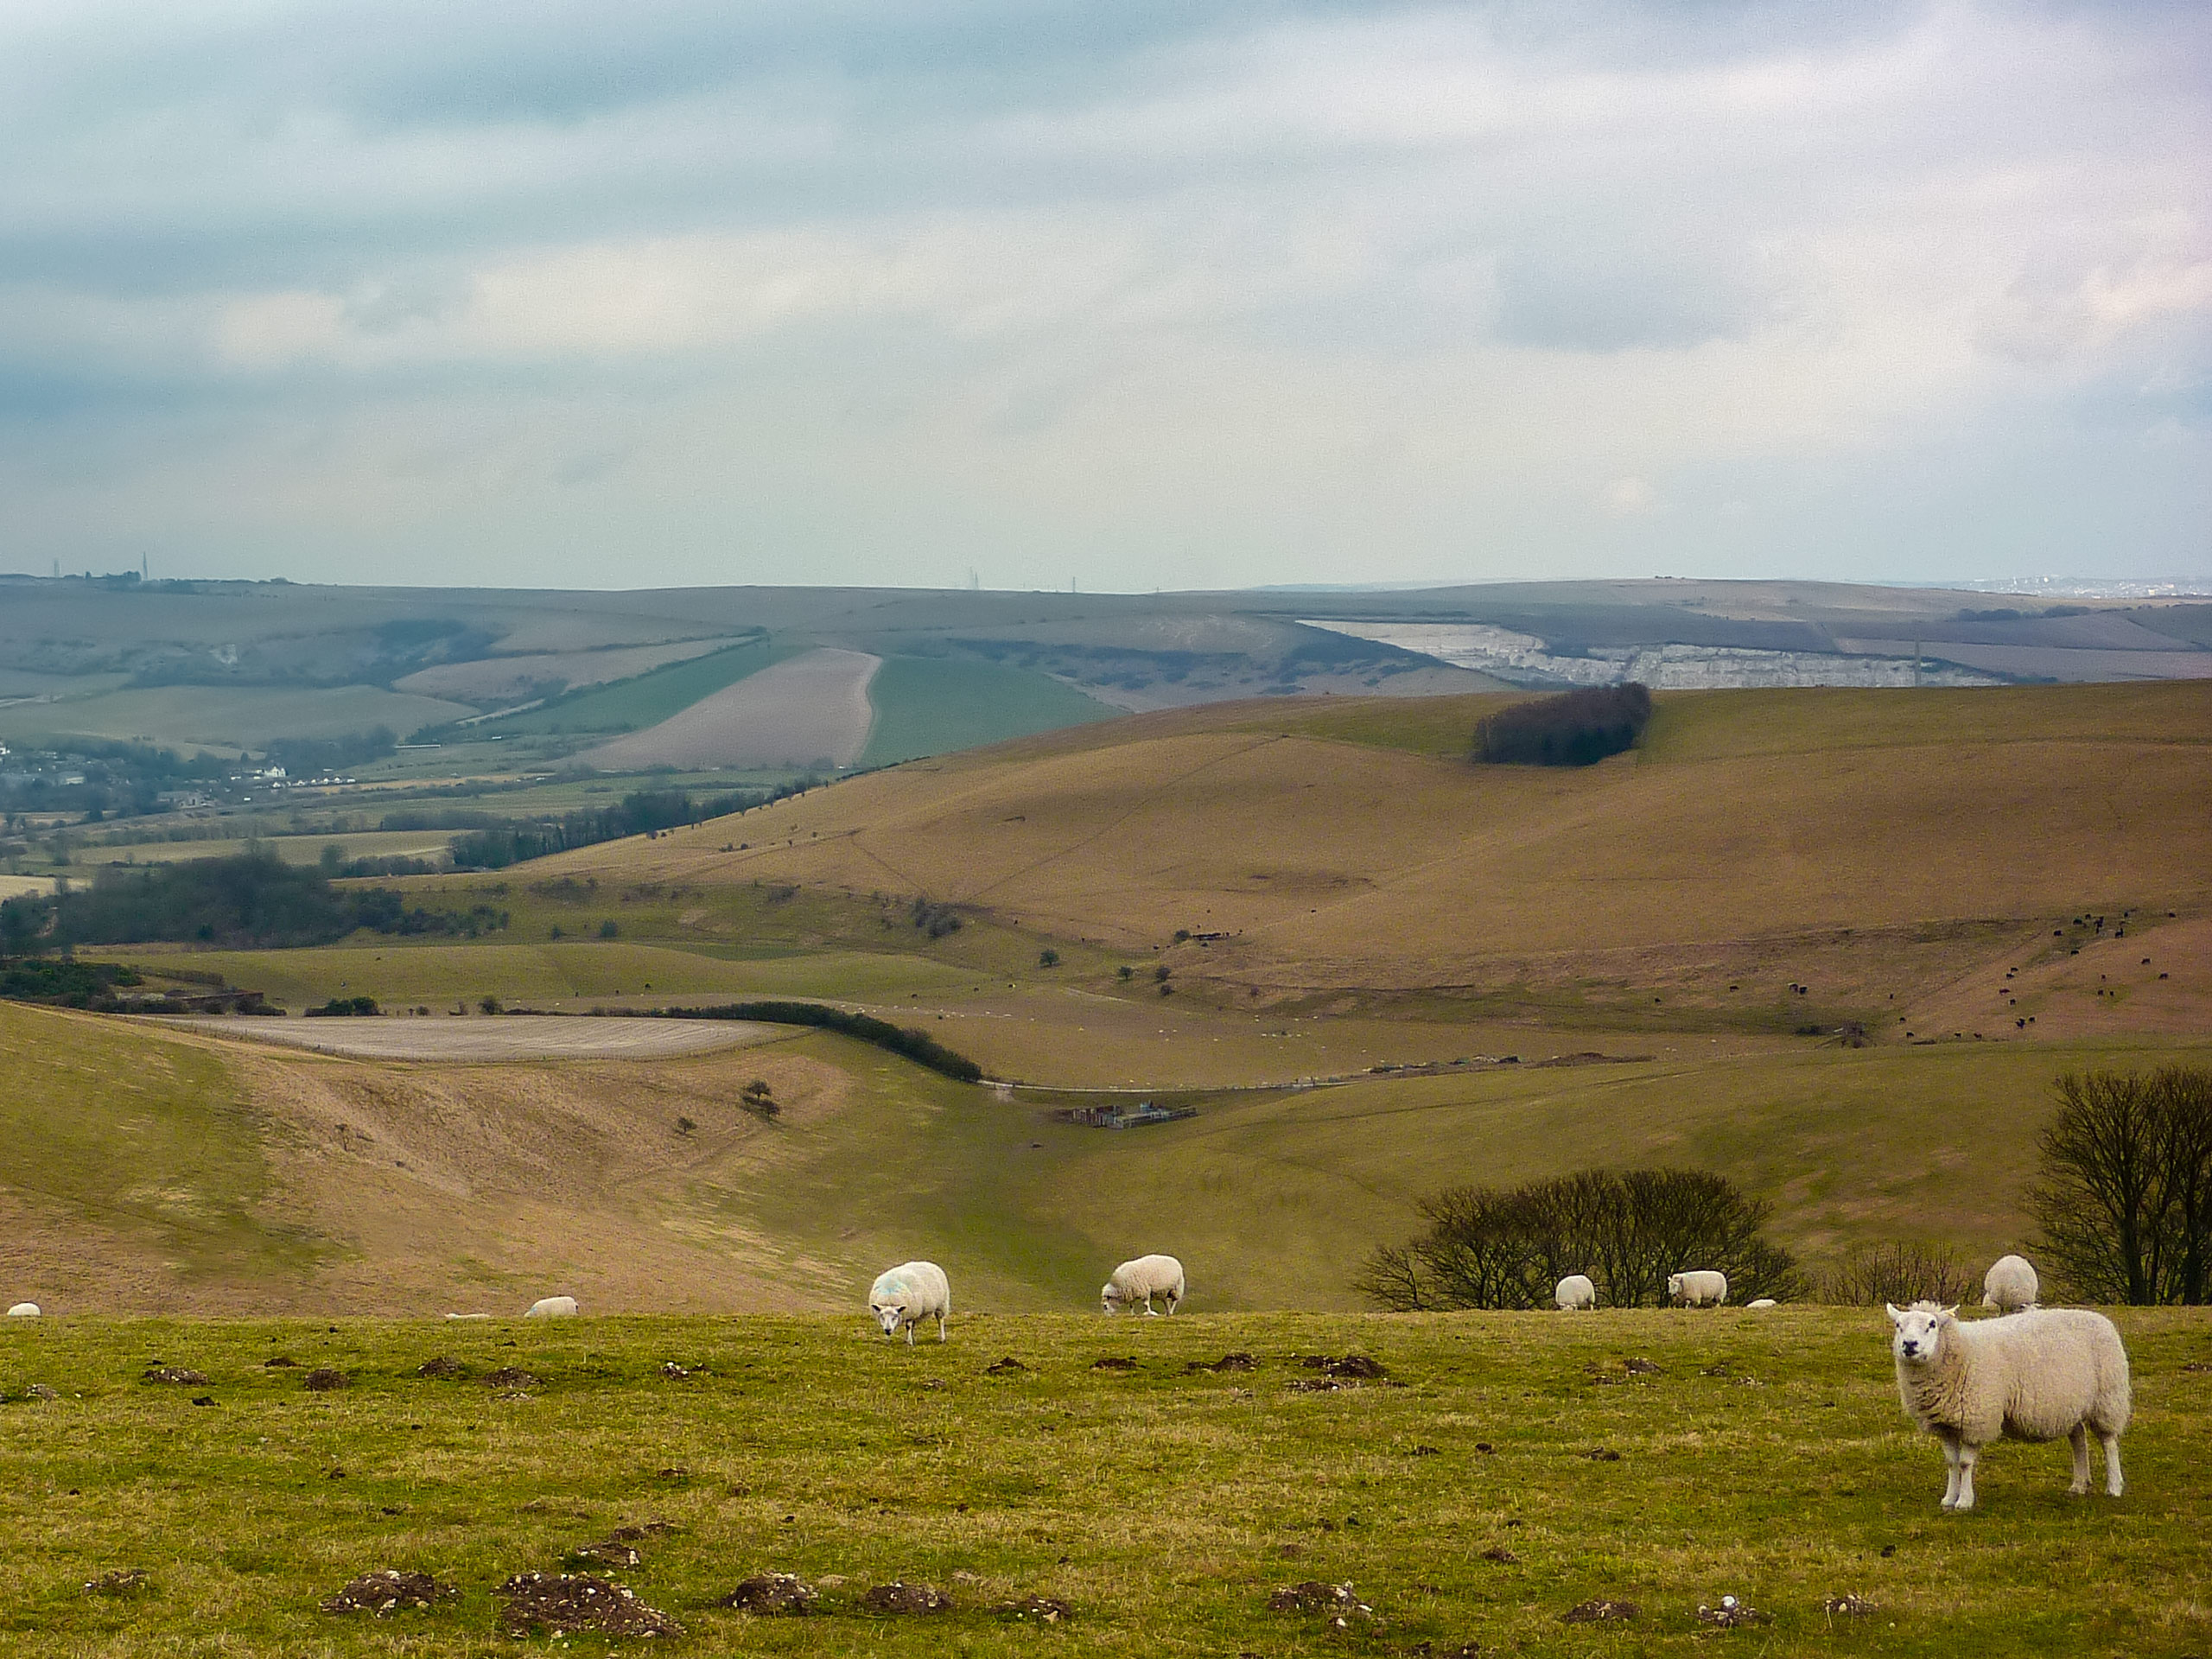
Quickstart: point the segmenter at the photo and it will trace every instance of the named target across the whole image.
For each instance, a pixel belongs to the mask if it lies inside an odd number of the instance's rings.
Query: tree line
[[[1647,687],[1633,682],[1623,684],[1584,689],[1512,704],[1479,721],[1476,728],[1471,757],[1480,763],[1585,766],[1635,747],[1651,715],[1653,701]]]
[[[750,810],[803,793],[823,781],[808,776],[773,788],[727,792],[696,799],[688,791],[677,790],[636,791],[611,805],[582,809],[557,817],[493,823],[459,837],[448,854],[455,869],[492,870],[559,852],[637,835],[664,831]]]

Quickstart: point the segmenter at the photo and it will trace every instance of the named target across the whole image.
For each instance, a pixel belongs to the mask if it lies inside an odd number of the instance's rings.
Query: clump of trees
[[[849,1036],[901,1055],[944,1075],[965,1082],[979,1081],[983,1074],[980,1065],[939,1043],[927,1033],[915,1028],[902,1028],[878,1018],[823,1004],[798,1001],[761,1001],[694,1007],[672,1007],[654,1010],[659,1017],[755,1021],[823,1028]]]
[[[1911,1242],[1866,1243],[1847,1249],[1837,1262],[1819,1277],[1818,1300],[1834,1305],[1866,1306],[1891,1303],[1904,1306],[1924,1299],[1948,1305],[1972,1300],[1980,1291],[1971,1269],[1949,1249]]]
[[[488,823],[455,840],[448,855],[455,869],[494,869],[561,851],[640,834],[656,833],[744,811],[800,794],[821,784],[819,778],[805,777],[772,789],[727,792],[700,798],[681,790],[634,791],[615,804],[537,820],[510,820]]]
[[[1477,724],[1471,757],[1478,762],[1555,766],[1586,766],[1635,747],[1650,717],[1652,703],[1649,690],[1639,683],[1584,689],[1510,705]]]
[[[2212,1068],[2171,1066],[2146,1074],[2101,1071],[2063,1074],[2055,1083],[2060,1109],[2041,1135],[2039,1174],[2030,1192],[2030,1206],[2039,1224],[2038,1255],[2076,1299],[2134,1305],[2202,1304],[2212,1274]]]
[[[96,1002],[112,1001],[115,988],[140,986],[141,977],[126,965],[41,957],[12,959],[0,959],[0,999],[41,1002],[84,1008]]]
[[[78,945],[163,941],[210,944],[232,948],[270,948],[333,943],[360,930],[397,935],[462,934],[471,938],[506,925],[507,913],[480,904],[464,912],[408,907],[403,894],[382,888],[344,890],[334,887],[321,869],[288,865],[267,849],[252,849],[237,856],[140,867],[108,866],[99,871],[91,887],[53,894],[25,894],[0,903],[0,955],[29,955],[66,951]]]
[[[1357,1284],[1365,1294],[1391,1310],[1549,1307],[1558,1280],[1573,1273],[1588,1274],[1607,1306],[1650,1306],[1663,1303],[1668,1276],[1688,1268],[1715,1268],[1728,1274],[1732,1300],[1801,1295],[1804,1287],[1789,1253],[1763,1236],[1772,1206],[1748,1197],[1724,1177],[1700,1172],[1648,1168],[1624,1172],[1590,1170],[1510,1189],[1474,1185],[1449,1188],[1419,1203],[1427,1229],[1407,1244],[1382,1248],[1370,1257]]]

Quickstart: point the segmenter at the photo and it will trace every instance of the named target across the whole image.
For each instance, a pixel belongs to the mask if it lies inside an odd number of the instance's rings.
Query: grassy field
[[[493,734],[611,733],[645,729],[764,668],[810,648],[808,642],[764,639],[669,665],[612,685],[581,690],[523,714],[487,723],[479,729]]]
[[[237,856],[256,845],[291,864],[311,865],[319,861],[326,848],[336,848],[344,858],[403,856],[442,860],[448,846],[462,830],[429,830],[295,836],[278,835],[252,839],[132,842],[78,848],[73,861],[80,866],[159,863]]]
[[[874,767],[1113,717],[1116,711],[1046,675],[994,664],[961,660],[887,657],[869,689],[877,717],[859,765]]]
[[[239,687],[172,686],[118,690],[56,702],[29,702],[0,707],[0,740],[20,745],[39,738],[86,737],[144,742],[190,753],[207,749],[226,753],[263,746],[277,737],[332,737],[385,726],[404,736],[423,727],[438,725],[474,712],[466,705],[366,686],[336,687],[262,686]]]
[[[2121,1311],[2137,1386],[2124,1499],[2067,1497],[2064,1447],[1993,1447],[1970,1516],[1940,1514],[1941,1456],[1901,1418],[1878,1311],[1402,1317],[1185,1316],[1170,1322],[956,1314],[951,1344],[886,1344],[855,1312],[837,1318],[479,1324],[45,1320],[0,1332],[1,1630],[29,1659],[157,1654],[466,1655],[508,1652],[493,1589],[516,1572],[601,1571],[685,1626],[677,1651],[811,1654],[1633,1653],[2151,1656],[2203,1652],[2212,1622],[2198,1588],[2212,1493],[2197,1448],[2212,1395],[2207,1327],[2198,1311]],[[457,1593],[427,1611],[327,1615],[318,1605],[356,1574],[390,1567],[429,1573]],[[814,1618],[763,1618],[715,1605],[747,1574],[795,1571],[822,1592]],[[1305,1580],[1351,1584],[1372,1616],[1268,1611],[1271,1593]],[[899,1618],[865,1611],[866,1590],[897,1580],[949,1592],[952,1611]],[[1354,1352],[1379,1363],[1385,1380],[1315,1393],[1305,1357]],[[635,1567],[594,1567],[573,1551],[652,1522]],[[988,1611],[1032,1594],[1064,1599],[1072,1618],[1048,1629]],[[1567,1624],[1560,1615],[1594,1597],[1636,1605],[1624,1624]],[[1770,1621],[1729,1633],[1697,1618],[1731,1594]],[[137,1592],[86,1593],[103,1573],[143,1571]],[[141,1382],[154,1362],[202,1373],[201,1384]],[[1217,1375],[1185,1368],[1248,1352],[1255,1369]],[[307,1368],[338,1370],[346,1387],[309,1392]],[[416,1374],[439,1355],[467,1368],[460,1378]],[[1843,1595],[1872,1605],[1861,1616],[1823,1610]],[[502,1366],[532,1380],[486,1387]]]

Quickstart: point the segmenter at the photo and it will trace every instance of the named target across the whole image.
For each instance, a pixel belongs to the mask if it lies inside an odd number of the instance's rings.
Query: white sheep
[[[1566,1276],[1560,1281],[1555,1287],[1554,1297],[1556,1306],[1561,1310],[1585,1310],[1593,1308],[1596,1304],[1596,1293],[1593,1282],[1587,1275],[1578,1274]]]
[[[525,1318],[551,1318],[576,1316],[579,1305],[574,1297],[563,1295],[542,1299],[532,1304],[524,1314]]]
[[[1146,1315],[1154,1315],[1152,1300],[1155,1294],[1164,1298],[1170,1317],[1185,1295],[1185,1274],[1181,1262],[1171,1255],[1153,1254],[1122,1262],[1114,1271],[1101,1292],[1103,1312],[1109,1316],[1141,1300]]]
[[[1889,1305],[1895,1367],[1901,1401],[1919,1427],[1939,1437],[1948,1469],[1942,1508],[1964,1511],[1974,1507],[1973,1471],[1983,1446],[2001,1436],[2038,1443],[2067,1437],[2073,1452],[2072,1494],[2089,1491],[2088,1430],[2096,1433],[2106,1453],[2107,1493],[2117,1498],[2124,1491],[2119,1443],[2132,1411],[2129,1367],[2122,1340],[2107,1318],[2085,1310],[2029,1310],[2014,1316],[1962,1325],[1952,1309],[1923,1300],[1904,1311]]]
[[[1712,1270],[1696,1270],[1675,1274],[1669,1277],[1667,1287],[1669,1301],[1678,1305],[1690,1306],[1718,1306],[1726,1302],[1729,1287],[1725,1274]]]
[[[2039,1281],[2032,1265],[2018,1255],[2005,1255],[1991,1266],[1985,1278],[1985,1294],[1981,1306],[2008,1314],[2035,1307],[2039,1299]]]
[[[35,1318],[41,1316],[41,1308],[34,1302],[26,1301],[11,1306],[7,1310],[7,1317]]]
[[[940,1342],[946,1341],[946,1319],[950,1309],[950,1281],[941,1268],[928,1261],[912,1261],[887,1270],[876,1279],[869,1294],[869,1308],[887,1337],[894,1336],[903,1325],[908,1345],[914,1345],[913,1327],[931,1316],[938,1321]]]
[[[1756,1310],[1772,1308],[1778,1305],[1775,1298],[1758,1298],[1745,1305],[1748,1309]]]

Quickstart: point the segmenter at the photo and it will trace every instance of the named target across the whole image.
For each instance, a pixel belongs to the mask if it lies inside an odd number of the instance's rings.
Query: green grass
[[[367,686],[326,688],[177,686],[121,690],[63,702],[0,707],[0,740],[22,746],[35,739],[77,736],[145,742],[184,750],[257,748],[278,737],[332,737],[385,725],[402,736],[472,712],[464,705]]]
[[[327,847],[336,847],[346,859],[403,855],[437,861],[462,830],[431,830],[270,836],[251,840],[150,841],[80,847],[72,855],[75,865],[91,867],[116,863],[159,863],[237,856],[256,844],[291,865],[317,864]]]
[[[855,1312],[839,1318],[604,1320],[463,1326],[387,1322],[14,1321],[0,1336],[0,1632],[27,1659],[199,1655],[486,1655],[546,1648],[499,1635],[493,1587],[624,1525],[664,1519],[678,1530],[640,1540],[641,1566],[611,1574],[688,1627],[675,1651],[803,1654],[1411,1654],[1480,1649],[1558,1654],[2186,1655],[2212,1643],[2201,1584],[2212,1492],[2198,1450],[2212,1390],[2201,1313],[2122,1311],[2137,1376],[2126,1497],[2067,1497],[2064,1446],[1992,1448],[1972,1516],[1940,1514],[1941,1457],[1899,1414],[1879,1313],[1852,1310],[1384,1317],[1191,1316],[1163,1320],[955,1315],[951,1344],[886,1344]],[[430,1571],[461,1593],[432,1611],[337,1617],[316,1606],[354,1573],[390,1566]],[[809,1619],[759,1619],[713,1605],[747,1573],[792,1570],[823,1588],[823,1611]],[[1352,1583],[1376,1616],[1332,1633],[1319,1617],[1267,1611],[1269,1592],[1302,1580]],[[1401,1386],[1300,1394],[1301,1354],[1371,1355]],[[865,1589],[898,1579],[950,1591],[955,1611],[900,1620],[861,1611]],[[1066,1599],[1075,1618],[1057,1630],[1002,1622],[985,1609],[1031,1592]],[[1763,1628],[1717,1633],[1694,1616],[1730,1593],[1771,1616]],[[1638,1604],[1626,1625],[1565,1625],[1559,1615],[1592,1596]],[[108,1570],[145,1570],[143,1594],[88,1596],[80,1586]],[[1256,1371],[1217,1376],[1184,1369],[1234,1349],[1256,1356]],[[483,1375],[512,1364],[543,1380],[518,1396],[486,1388]],[[205,1372],[204,1386],[139,1382],[151,1359]],[[467,1380],[423,1380],[416,1368],[437,1353],[469,1365]],[[1876,1605],[1873,1617],[1830,1618],[1821,1603],[1852,1592]],[[308,1393],[305,1366],[342,1370],[349,1388]],[[1107,1356],[1135,1356],[1129,1373],[1092,1370]],[[1629,1355],[1661,1368],[1631,1380]],[[1026,1369],[985,1376],[1002,1355]]]
[[[611,733],[645,729],[766,667],[810,648],[810,643],[765,639],[664,667],[625,681],[580,691],[523,714],[473,728],[491,734]]]
[[[246,1278],[299,1268],[309,1259],[298,1236],[269,1221],[264,1207],[270,1186],[259,1128],[237,1082],[222,1059],[201,1049],[148,1039],[136,1030],[79,1020],[58,1029],[51,1016],[0,1002],[0,1139],[8,1166],[0,1190],[63,1231],[46,1233],[27,1268],[41,1282],[97,1287],[107,1306],[148,1305],[130,1288],[101,1281],[102,1262],[87,1258],[72,1229],[101,1230],[156,1249],[187,1277]]]
[[[893,657],[886,658],[868,690],[877,716],[859,766],[871,767],[998,742],[1006,739],[1116,717],[1118,711],[1043,674],[995,664],[943,659]]]

